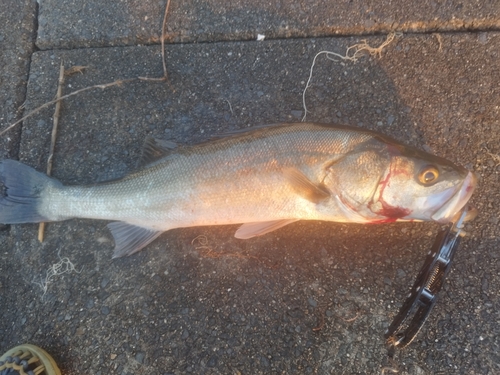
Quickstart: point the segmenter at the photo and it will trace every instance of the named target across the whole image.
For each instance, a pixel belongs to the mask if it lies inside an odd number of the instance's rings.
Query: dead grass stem
[[[53,125],[51,137],[51,143],[49,152],[49,156],[47,162],[47,175],[50,176],[51,175],[53,158],[58,127],[60,114],[61,102],[60,100],[56,102],[54,115],[53,118]],[[60,71],[58,83],[58,87],[56,95],[56,100],[61,98],[62,94],[62,89],[64,82],[65,70],[63,62],[61,60],[60,67]],[[45,222],[41,222],[39,225],[38,240],[43,243],[44,236]]]
[[[377,47],[373,47],[368,44],[366,40],[362,40],[361,42],[348,47],[344,55],[335,52],[323,50],[317,53],[313,59],[310,69],[309,77],[303,91],[302,98],[304,111],[304,115],[301,122],[305,122],[308,112],[309,112],[306,105],[306,93],[309,87],[311,87],[311,83],[313,75],[313,69],[316,63],[317,58],[322,55],[326,55],[327,59],[334,61],[338,61],[337,58],[343,60],[355,62],[366,53],[372,56],[377,56],[381,59],[383,49],[391,43],[399,34],[393,33],[388,34],[384,42],[383,42]]]

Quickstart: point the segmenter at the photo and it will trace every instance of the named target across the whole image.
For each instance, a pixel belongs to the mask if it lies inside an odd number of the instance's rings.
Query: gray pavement
[[[425,0],[419,1],[369,1],[363,0],[341,1],[309,0],[256,0],[252,1],[196,0],[172,1],[168,25],[169,39],[178,42],[206,42],[256,39],[257,33],[264,34],[269,38],[315,37],[322,36],[385,33],[396,30],[407,32],[455,31],[459,30],[482,31],[499,27],[500,4],[497,0],[475,1],[452,0],[443,2]],[[162,17],[166,1],[110,0],[105,2],[98,0],[88,0],[84,2],[73,0],[42,0],[40,6],[37,44],[40,49],[90,47],[115,45],[156,44],[161,36]]]
[[[7,6],[2,6],[0,13],[0,60],[0,88],[0,123],[3,129],[8,124],[20,118],[22,112],[20,108],[26,97],[26,89],[31,55],[34,49],[35,25],[35,3],[29,2],[13,2]],[[0,158],[17,157],[21,130],[19,126],[4,137],[0,137]]]
[[[173,2],[168,38],[176,43],[167,45],[168,83],[138,81],[102,90],[88,91],[63,102],[53,175],[65,183],[84,184],[119,176],[135,167],[144,137],[149,135],[192,145],[224,131],[266,123],[299,121],[303,113],[302,93],[314,55],[324,49],[341,53],[362,39],[378,46],[386,36],[342,37],[335,34],[370,33],[390,30],[377,25],[412,24],[420,34],[404,34],[387,47],[380,58],[365,56],[355,63],[318,59],[307,101],[310,121],[349,124],[381,131],[407,143],[423,148],[474,170],[481,176],[481,185],[472,200],[481,215],[470,225],[436,308],[413,344],[390,360],[382,337],[412,284],[439,227],[431,223],[390,224],[377,226],[345,225],[319,222],[297,223],[262,237],[244,241],[234,239],[235,226],[192,228],[169,231],[140,253],[125,259],[111,260],[113,241],[103,221],[75,220],[47,225],[45,243],[36,241],[37,225],[11,226],[0,232],[0,306],[0,352],[23,342],[35,343],[52,353],[66,374],[379,374],[390,367],[402,374],[500,374],[499,170],[500,35],[495,28],[499,19],[496,2],[447,2],[445,6],[424,2],[405,13],[389,0],[378,5],[355,2],[334,9],[325,2],[297,3],[280,2],[225,6],[224,2]],[[1,129],[20,116],[19,105],[25,101],[24,113],[55,97],[60,60],[67,66],[87,66],[85,70],[66,79],[64,94],[91,85],[140,76],[161,77],[162,67],[158,40],[164,2],[80,3],[48,0],[40,3],[37,31],[32,2],[0,10],[0,42],[7,52],[0,57],[5,65],[1,83]],[[27,120],[0,140],[2,157],[17,158],[44,171],[54,108],[48,108]],[[79,271],[53,277],[44,295],[39,284],[51,266],[66,256]],[[482,32],[464,32],[462,25],[483,19]],[[16,17],[23,19],[22,28],[11,27]],[[267,34],[264,42],[254,41],[257,33]],[[208,242],[202,247],[199,235]]]

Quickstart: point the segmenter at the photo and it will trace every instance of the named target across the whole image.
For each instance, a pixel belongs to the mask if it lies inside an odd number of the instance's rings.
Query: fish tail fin
[[[39,207],[43,192],[47,186],[53,185],[63,187],[61,183],[34,169],[26,165],[14,160],[4,160],[0,162],[0,223],[8,224],[31,223],[45,221],[52,221],[39,212]]]

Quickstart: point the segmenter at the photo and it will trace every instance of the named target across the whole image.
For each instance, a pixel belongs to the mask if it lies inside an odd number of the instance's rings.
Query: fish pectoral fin
[[[315,184],[311,181],[300,171],[294,168],[289,168],[284,170],[285,177],[292,186],[297,193],[306,199],[314,203],[318,203],[321,201],[330,197],[330,194],[323,185]]]
[[[144,143],[141,158],[138,167],[142,167],[154,162],[165,156],[170,154],[173,149],[177,148],[177,144],[171,141],[158,139],[151,137],[147,137]]]
[[[136,226],[122,222],[113,222],[107,225],[113,235],[115,242],[115,247],[113,255],[113,258],[128,256],[142,249],[143,248],[159,236],[162,232]]]
[[[265,234],[271,232],[287,225],[294,222],[298,221],[300,219],[283,219],[285,220],[280,220],[261,222],[246,223],[241,226],[235,233],[235,238],[242,239],[247,239]]]

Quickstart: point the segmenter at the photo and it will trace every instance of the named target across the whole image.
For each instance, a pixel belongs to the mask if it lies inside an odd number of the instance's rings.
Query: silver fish
[[[114,257],[129,255],[141,249],[165,231],[175,228],[210,225],[243,224],[235,233],[235,237],[245,239],[267,233],[299,220],[319,220],[341,222],[370,223],[423,220],[447,223],[467,203],[477,184],[475,174],[447,160],[399,143],[385,135],[357,128],[308,123],[297,123],[263,127],[193,146],[175,148],[171,142],[164,143],[151,139],[146,142],[141,168],[121,179],[87,186],[67,186],[17,161],[7,160],[0,162],[0,177],[5,193],[0,199],[0,223],[11,224],[46,221],[59,221],[77,217],[119,221],[108,224],[115,240]]]

